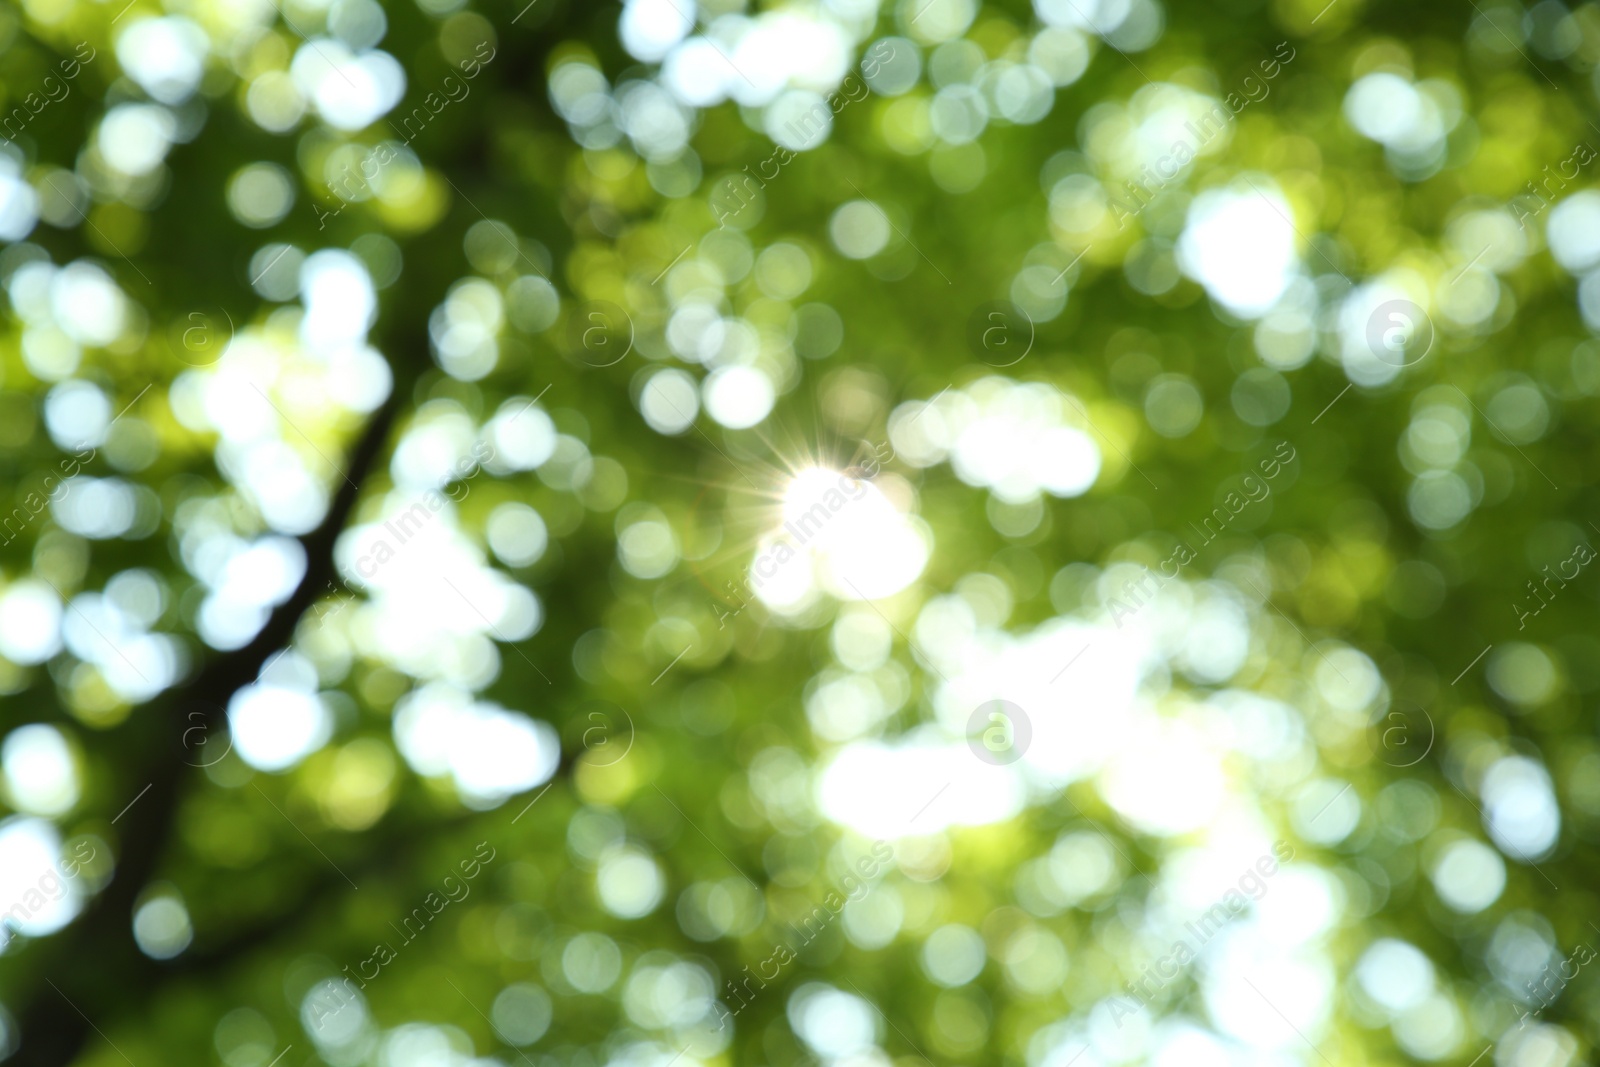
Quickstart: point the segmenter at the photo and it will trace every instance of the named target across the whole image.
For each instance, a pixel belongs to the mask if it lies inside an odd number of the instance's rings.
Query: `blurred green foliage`
[[[916,80],[838,107],[827,141],[780,162],[758,106],[681,107],[685,145],[650,157],[648,129],[596,134],[552,102],[558,71],[599,70],[613,112],[658,73],[618,43],[618,5],[539,0],[522,11],[401,2],[380,10],[405,91],[391,112],[354,130],[283,112],[291,63],[317,64],[359,6],[168,4],[207,38],[196,85],[118,150],[136,155],[153,129],[172,143],[142,175],[109,164],[111,109],[149,102],[122,34],[157,8],[39,0],[0,13],[0,112],[11,114],[84,41],[96,57],[14,137],[3,216],[32,195],[37,216],[0,254],[10,296],[0,381],[0,464],[29,520],[5,529],[0,594],[35,581],[76,604],[136,568],[162,590],[149,630],[174,636],[170,682],[135,698],[75,649],[0,661],[1,727],[48,723],[69,741],[77,793],[63,810],[41,809],[6,767],[10,808],[95,851],[79,875],[85,912],[56,932],[14,938],[0,957],[0,1047],[21,1063],[404,1064],[445,1061],[799,1063],[826,1058],[808,1024],[849,1042],[850,1011],[804,1022],[816,982],[870,1002],[873,1039],[894,1062],[1013,1063],[1167,1062],[1176,1021],[1238,1037],[1216,961],[1176,976],[1129,1030],[1109,1007],[1173,940],[1159,920],[1183,893],[1182,853],[1227,835],[1224,816],[1249,808],[1326,885],[1332,915],[1302,949],[1314,1026],[1270,1041],[1286,1062],[1412,1063],[1573,1064],[1600,1040],[1600,1005],[1589,969],[1540,998],[1527,983],[1595,934],[1591,847],[1600,815],[1594,575],[1533,588],[1592,533],[1599,367],[1595,214],[1556,208],[1594,183],[1577,147],[1593,145],[1600,8],[1288,1],[1084,6],[1160,14],[1160,36],[1119,46],[1080,26],[1085,68],[1044,92],[1048,113],[954,137],[942,87],[975,80],[968,61],[1022,63],[1069,4],[963,4],[930,0],[794,9],[850,28],[849,70],[886,34],[920,58]],[[822,769],[848,744],[821,732],[807,705],[867,609],[825,595],[797,618],[735,600],[790,474],[811,463],[841,469],[891,441],[884,493],[906,492],[932,540],[925,570],[879,602],[904,692],[854,739],[960,734],[936,705],[953,653],[924,651],[928,604],[963,602],[973,647],[1072,617],[1120,634],[1109,603],[1284,440],[1298,463],[1182,573],[1191,665],[1237,630],[1248,647],[1221,677],[1174,665],[1140,690],[1171,721],[1238,707],[1217,765],[1229,800],[1212,827],[1158,833],[1109,796],[1097,773],[1033,778],[1019,814],[902,838],[857,911],[796,939],[874,840],[822,814]],[[505,640],[482,609],[477,696],[553,726],[562,754],[549,782],[482,802],[394,746],[396,708],[427,683],[473,673],[439,648],[409,649],[404,602],[375,603],[332,547],[343,526],[388,519],[410,492],[400,445],[439,418],[484,425],[531,409],[580,450],[458,481],[451,531],[539,598],[537,633]],[[936,461],[906,459],[910,416],[994,388],[991,377],[1049,385],[1074,399],[1058,420],[1093,440],[1101,464],[1091,489],[1011,499]],[[710,289],[722,317],[746,326],[777,400],[759,425],[652,429],[643,397],[661,366],[707,375],[673,340],[669,323]],[[349,248],[378,285],[370,336],[394,383],[386,405],[346,403],[300,345],[299,288],[272,275],[273,256]],[[1298,311],[1229,308],[1177,251],[1203,193],[1254,189],[1288,208]],[[274,522],[226,430],[262,411],[201,410],[203,383],[239,336],[255,337],[278,436],[308,471],[326,523]],[[138,521],[97,537],[25,504],[73,450],[50,432],[47,397],[69,379],[94,383],[121,427],[84,470],[137,490]],[[277,773],[227,753],[227,704],[289,644],[313,666],[332,734]],[[278,529],[303,540],[306,578],[230,650],[201,639],[204,545],[252,541]],[[62,363],[62,329],[28,317],[18,276],[43,263],[97,262],[127,301],[123,327]],[[1132,212],[1119,144],[1169,156],[1182,93],[1248,97],[1222,135]],[[1430,352],[1395,374],[1361,354],[1373,278],[1426,307],[1437,335]],[[1444,902],[1440,858],[1462,839],[1495,845],[1460,862],[1505,869],[1505,890],[1475,909]],[[130,917],[154,896],[180,900],[193,940],[169,960],[140,949]],[[1402,972],[1410,958],[1368,955],[1384,937],[1416,945],[1436,967],[1414,1002],[1385,1004],[1362,974]],[[492,336],[486,368],[442,358],[441,308],[458,297]],[[519,502],[539,514],[549,547],[520,567],[494,546],[493,518]],[[1299,763],[1249,741],[1244,691],[1291,710]],[[1352,87],[1375,74],[1402,81],[1366,121],[1439,127],[1386,145],[1358,128]],[[954,924],[978,932],[989,959],[972,980],[946,980],[930,935]],[[288,178],[291,206],[252,222],[237,175],[263,162]],[[842,253],[838,210],[870,200],[889,228],[871,255]],[[327,1036],[307,996],[351,970],[366,983]],[[1559,836],[1534,857],[1514,845],[1541,816],[1538,767],[1559,810]],[[383,142],[400,143],[353,201],[329,183]],[[983,309],[1000,306],[1025,357],[1011,365],[983,345]],[[448,906],[429,905],[481,845],[495,856]],[[716,197],[748,166],[767,179],[731,218]],[[1367,665],[1375,690],[1347,704],[1332,676]],[[449,98],[413,137],[396,126],[434,91]],[[1490,833],[1493,767],[1509,777],[1500,836]],[[1126,710],[1065,703],[1028,714],[1115,718]],[[728,985],[779,968],[745,1003]],[[464,96],[446,83],[490,49]],[[1225,599],[1231,630],[1200,609]],[[0,599],[25,631],[38,617]]]

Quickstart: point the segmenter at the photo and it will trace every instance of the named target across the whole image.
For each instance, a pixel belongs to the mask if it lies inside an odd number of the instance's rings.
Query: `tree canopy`
[[[1600,451],[1600,7],[1346,0],[799,0],[752,5],[740,0],[394,0],[19,0],[0,15],[0,695],[0,1059],[24,1065],[302,1067],[793,1065],[1580,1064],[1600,1039],[1593,844],[1600,822],[1595,473]]]

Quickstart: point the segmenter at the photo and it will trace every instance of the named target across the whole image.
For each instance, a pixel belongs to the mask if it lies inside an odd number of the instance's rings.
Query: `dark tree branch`
[[[75,1059],[94,1024],[82,1014],[84,1007],[109,1004],[107,983],[117,979],[139,981],[157,969],[138,949],[131,938],[131,916],[138,897],[155,874],[171,839],[189,767],[181,740],[185,720],[157,712],[162,721],[140,747],[137,770],[123,781],[137,791],[139,781],[151,786],[121,817],[121,842],[111,882],[93,898],[81,916],[59,936],[29,947],[43,956],[34,965],[50,982],[36,985],[32,1002],[21,1012],[19,1064],[64,1067]],[[169,692],[156,704],[173,706],[202,697],[207,728],[220,727],[223,707],[234,692],[254,681],[269,657],[288,643],[300,618],[337,577],[332,551],[359,498],[359,487],[386,445],[393,419],[414,374],[396,374],[395,389],[368,424],[349,457],[344,479],[320,527],[300,539],[307,559],[305,575],[289,598],[275,609],[258,635],[245,647],[211,660],[190,684]]]
[[[367,478],[385,452],[396,415],[411,403],[417,382],[429,368],[427,317],[433,302],[418,297],[451,280],[459,254],[459,231],[444,227],[406,251],[414,284],[390,292],[384,343],[395,379],[390,397],[369,422],[348,457],[344,478],[320,527],[300,539],[308,565],[301,581],[248,646],[211,658],[191,681],[164,694],[131,720],[117,740],[121,795],[138,800],[119,818],[113,877],[72,924],[56,935],[15,945],[7,963],[23,967],[27,987],[14,993],[21,1041],[12,1063],[29,1067],[70,1067],[91,1036],[130,1006],[145,1006],[172,980],[215,974],[249,952],[297,928],[322,899],[343,889],[343,879],[315,880],[296,906],[208,945],[202,940],[193,959],[160,963],[143,955],[131,936],[133,906],[167,859],[183,799],[197,786],[182,735],[196,724],[184,713],[197,708],[209,732],[220,728],[231,695],[256,680],[264,664],[289,643],[306,611],[339,582],[332,549],[349,521]],[[597,13],[557,0],[540,32],[502,37],[502,56],[488,67],[500,85],[521,96],[520,80],[541,77],[552,49],[576,26]],[[451,153],[472,174],[490,170],[494,118],[480,114],[473,130],[455,138]],[[357,867],[379,869],[398,851],[389,837],[411,838],[410,828],[384,838]],[[541,94],[521,97],[537,113],[536,126],[560,127]],[[216,247],[208,235],[196,245],[197,256]],[[541,223],[557,220],[547,201]],[[570,771],[571,760],[564,760],[558,776]]]

